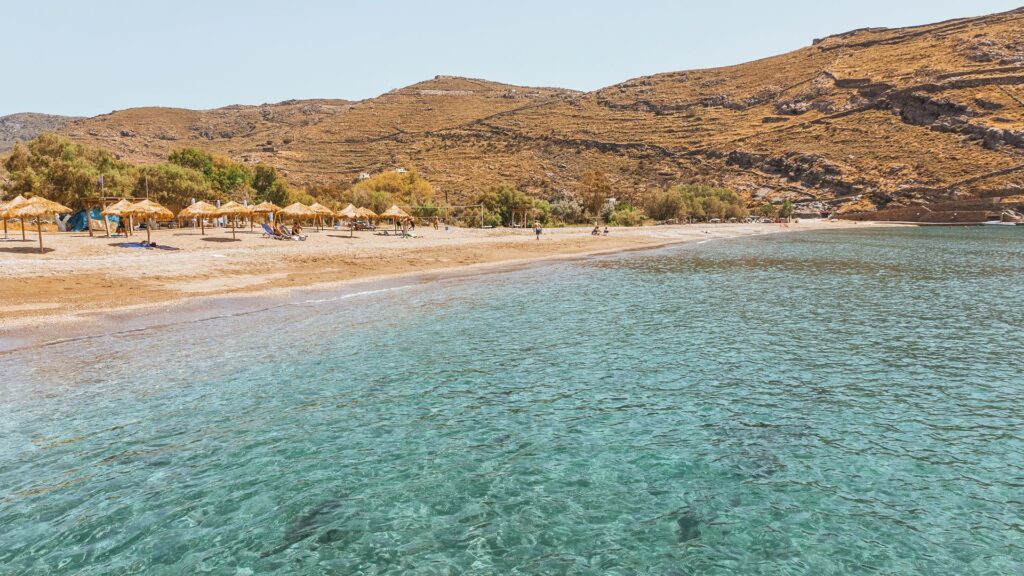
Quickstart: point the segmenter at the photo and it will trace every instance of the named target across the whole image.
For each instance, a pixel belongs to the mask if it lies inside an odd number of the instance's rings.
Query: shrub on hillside
[[[552,216],[561,222],[568,224],[576,224],[584,221],[584,208],[581,202],[574,198],[563,198],[557,200],[550,205]]]
[[[742,219],[748,214],[743,197],[735,191],[711,186],[687,184],[650,192],[645,200],[644,207],[648,215],[655,220],[685,219],[703,220],[716,218],[724,220],[732,218]]]
[[[615,209],[610,211],[606,219],[607,224],[617,226],[641,226],[646,219],[646,215],[643,210],[632,206],[626,203],[622,203],[615,207]]]
[[[411,207],[425,205],[432,201],[434,194],[434,188],[432,184],[421,176],[414,172],[406,172],[391,171],[378,174],[370,178],[359,182],[349,190],[347,196],[343,194],[342,199],[357,205],[367,205],[372,198],[380,199],[386,197],[390,199],[392,203],[398,203]],[[390,204],[381,208],[386,211]],[[355,200],[361,200],[365,203],[361,204]]]

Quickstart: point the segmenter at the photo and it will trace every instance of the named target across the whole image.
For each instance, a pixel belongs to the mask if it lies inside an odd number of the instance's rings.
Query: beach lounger
[[[284,237],[276,234],[272,227],[265,223],[261,225],[263,230],[263,236],[266,237],[276,239],[284,239]]]

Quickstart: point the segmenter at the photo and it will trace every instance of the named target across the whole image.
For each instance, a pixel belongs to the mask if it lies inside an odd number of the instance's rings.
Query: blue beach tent
[[[88,231],[88,223],[86,219],[86,214],[85,210],[79,210],[72,215],[67,221],[66,226],[66,230],[75,232]],[[90,214],[92,219],[98,220],[102,220],[102,216],[99,208],[93,208]],[[121,219],[117,216],[108,216],[112,230],[116,228]]]

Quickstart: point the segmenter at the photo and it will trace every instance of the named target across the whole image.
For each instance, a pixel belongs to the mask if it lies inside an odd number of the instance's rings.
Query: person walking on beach
[[[439,226],[439,218],[436,216],[434,216],[432,222],[433,227],[435,231],[438,230]]]
[[[539,220],[535,220],[534,223],[534,229],[537,241],[538,240],[539,241],[542,232],[542,228],[541,223]]]

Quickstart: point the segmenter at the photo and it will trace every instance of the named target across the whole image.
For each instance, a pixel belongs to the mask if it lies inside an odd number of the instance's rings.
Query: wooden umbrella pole
[[[236,234],[237,216],[234,216],[232,220],[232,235],[233,239],[236,239]]]
[[[106,237],[109,238],[111,237],[109,226],[109,217],[101,213],[103,219]],[[105,202],[103,208],[104,212],[110,205]]]
[[[201,235],[205,235],[205,223],[204,218],[200,215],[199,222],[200,220],[201,231]]]
[[[39,246],[40,254],[44,254],[43,243],[43,239],[41,227],[41,220],[38,216],[36,221],[37,225],[37,228],[39,240]]]
[[[23,217],[21,219],[21,223],[22,239],[24,242],[27,238],[26,237],[25,222],[25,218]]]

